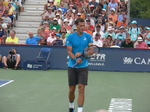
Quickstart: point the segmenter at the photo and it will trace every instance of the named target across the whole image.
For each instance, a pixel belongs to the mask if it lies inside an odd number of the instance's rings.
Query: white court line
[[[1,87],[2,87],[14,81],[15,80],[10,80],[10,81],[1,85],[0,86]]]
[[[108,111],[111,112],[132,112],[132,99],[122,98],[112,98],[110,103]]]

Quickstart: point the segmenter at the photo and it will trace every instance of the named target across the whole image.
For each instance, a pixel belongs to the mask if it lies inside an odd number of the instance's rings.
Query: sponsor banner
[[[112,48],[101,48],[100,53],[96,57],[89,59],[89,70],[106,71],[131,71],[135,72],[137,71],[144,72],[150,72],[150,50],[148,49],[130,49]],[[68,60],[67,58],[68,56],[66,47],[52,46],[35,46],[17,45],[1,45],[0,48],[0,50],[3,56],[7,56],[8,55],[8,51],[13,47],[17,48],[18,53],[21,55],[21,60],[20,64],[23,68],[24,62],[26,62],[28,60],[35,60],[39,52],[41,47],[48,47],[52,49],[50,57],[48,61],[50,64],[50,69],[67,69],[67,64]],[[26,65],[26,68],[31,69],[30,67],[32,66],[32,68],[36,69],[41,67],[41,65],[30,65],[30,62],[29,65]]]

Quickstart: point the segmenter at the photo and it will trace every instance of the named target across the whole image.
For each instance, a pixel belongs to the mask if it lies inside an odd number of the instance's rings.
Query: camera
[[[10,50],[9,53],[9,54],[13,55],[11,54],[15,54],[14,50]]]

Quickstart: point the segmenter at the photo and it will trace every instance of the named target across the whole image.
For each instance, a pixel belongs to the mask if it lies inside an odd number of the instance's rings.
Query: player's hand
[[[82,61],[81,57],[80,59],[79,57],[76,61],[76,63],[81,63]]]
[[[76,58],[82,55],[81,54],[80,52],[79,52],[78,51],[75,55]]]

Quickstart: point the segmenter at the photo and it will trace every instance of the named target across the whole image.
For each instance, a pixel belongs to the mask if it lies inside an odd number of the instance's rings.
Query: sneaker
[[[17,70],[17,66],[14,66],[14,69]]]
[[[75,109],[73,108],[69,108],[69,112],[74,112]]]
[[[2,68],[7,69],[8,69],[8,66],[5,66]]]

